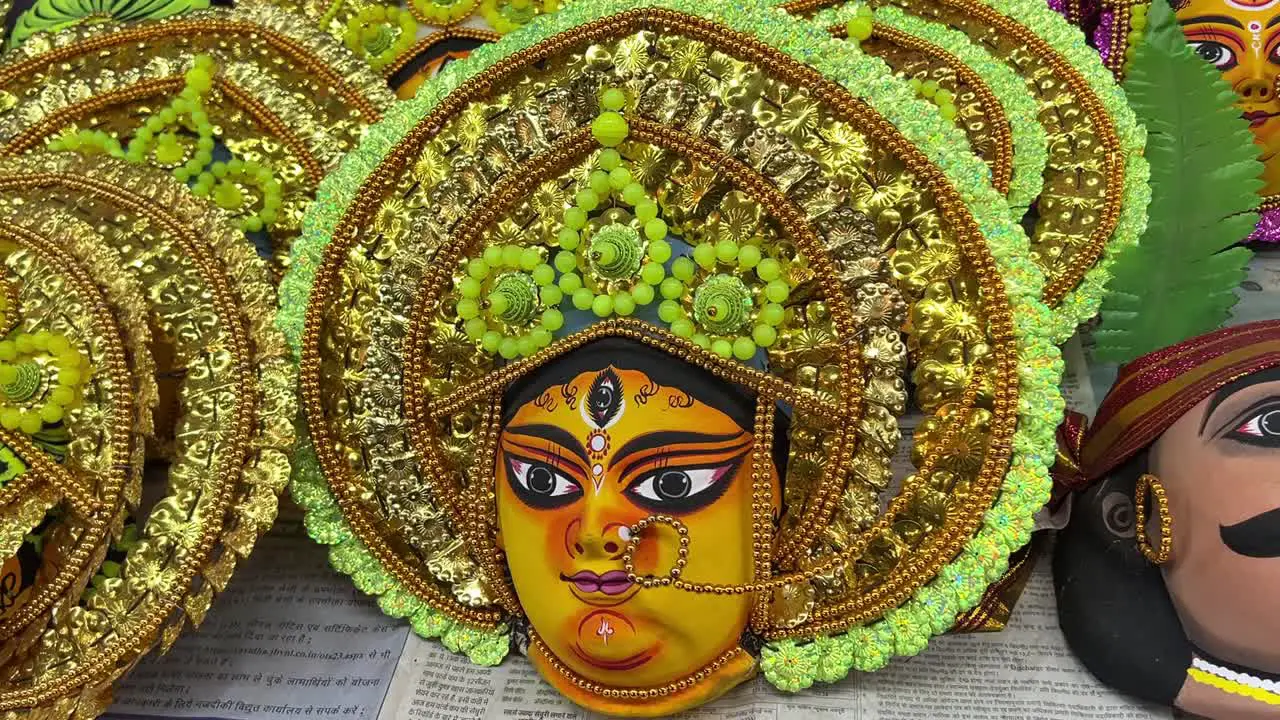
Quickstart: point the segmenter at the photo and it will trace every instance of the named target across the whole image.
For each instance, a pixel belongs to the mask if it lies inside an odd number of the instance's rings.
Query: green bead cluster
[[[426,21],[438,25],[449,25],[464,19],[475,11],[479,4],[479,0],[412,0],[413,9]]]
[[[855,15],[846,24],[846,29],[847,37],[858,42],[863,42],[871,37],[873,30],[873,12],[870,7],[864,5],[857,8]]]
[[[66,411],[78,404],[84,384],[91,373],[89,361],[64,335],[47,331],[34,333],[19,332],[0,342],[0,412],[0,426],[8,430],[20,430],[30,436],[40,432],[45,424],[55,424],[61,421]]]
[[[396,6],[368,5],[348,20],[343,37],[345,45],[355,53],[366,60],[373,69],[380,70],[414,45],[419,24],[411,13]]]
[[[954,123],[958,112],[954,102],[954,94],[950,91],[939,87],[938,83],[932,80],[922,81],[917,78],[911,78],[908,82],[912,89],[916,91],[920,96],[933,102],[938,108],[940,115],[949,122]]]
[[[1123,66],[1126,71],[1136,55],[1137,50],[1144,40],[1148,19],[1149,5],[1137,3],[1129,6],[1129,15],[1130,29],[1127,35],[1127,40],[1123,62]]]
[[[672,257],[672,249],[667,240],[668,226],[660,216],[659,206],[642,185],[634,180],[632,170],[615,147],[623,141],[629,131],[621,111],[626,105],[626,92],[616,88],[606,88],[600,94],[601,113],[592,124],[593,135],[605,148],[598,153],[585,187],[577,193],[562,218],[563,224],[557,238],[560,251],[555,258],[556,268],[562,273],[558,286],[578,310],[591,311],[600,318],[632,315],[638,307],[652,303],[657,295],[655,290],[666,278],[665,263]],[[633,223],[612,222],[594,230],[588,227],[592,214],[612,205],[616,207],[630,206]]]
[[[191,189],[199,197],[209,197],[220,207],[240,217],[240,228],[244,231],[260,231],[277,221],[282,202],[282,185],[275,177],[270,168],[255,161],[248,161],[234,158],[227,162],[216,162],[199,175]],[[260,207],[254,212],[247,211],[249,200],[244,191],[245,186],[255,186],[260,196]]]
[[[135,164],[142,164],[152,157],[154,164],[170,169],[175,179],[184,183],[199,173],[211,162],[214,145],[214,128],[205,110],[204,99],[212,87],[216,66],[210,55],[195,56],[193,67],[186,72],[184,89],[167,107],[149,116],[135,132],[127,147],[123,147],[118,139],[102,131],[80,130],[65,134],[49,142],[50,149],[109,154]],[[177,132],[185,127],[196,132],[195,148],[190,158]]]
[[[779,328],[785,320],[784,305],[793,289],[779,260],[764,257],[759,245],[723,240],[714,244],[706,242],[694,246],[692,256],[677,258],[672,267],[672,276],[662,283],[660,290],[664,299],[659,308],[659,317],[671,327],[673,333],[727,358],[731,356],[743,361],[751,359],[760,347],[767,348],[776,344]]]
[[[480,7],[480,14],[498,33],[506,34],[527,24],[539,15],[556,11],[559,6],[559,0],[482,0]]]
[[[482,256],[465,261],[464,275],[456,284],[458,297],[454,308],[468,338],[479,343],[486,352],[500,355],[507,360],[531,356],[552,342],[552,333],[563,326],[564,316],[556,307],[564,297],[556,282],[556,271],[546,262],[542,251],[536,248],[512,245],[486,247]]]

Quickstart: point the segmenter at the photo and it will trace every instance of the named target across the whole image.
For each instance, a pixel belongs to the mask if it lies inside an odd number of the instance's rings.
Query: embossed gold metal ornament
[[[513,646],[526,651],[547,680],[579,704],[612,714],[661,715],[706,702],[758,670],[785,691],[881,667],[893,656],[915,654],[973,605],[1029,536],[1032,514],[1045,500],[1061,368],[1027,241],[964,134],[880,62],[830,37],[826,30],[750,3],[582,0],[448,67],[402,106],[324,184],[281,290],[280,324],[298,352],[308,438],[292,488],[316,540],[332,545],[333,564],[419,632],[483,664],[497,664]],[[896,479],[890,466],[908,404],[928,416],[913,436],[915,471]],[[672,432],[658,449],[651,431]]]
[[[998,188],[1010,169],[1022,167],[1044,178],[1033,207],[1032,256],[1047,276],[1043,300],[1055,312],[1057,340],[1067,340],[1081,323],[1096,315],[1111,260],[1119,250],[1132,245],[1145,228],[1148,168],[1142,156],[1146,136],[1108,69],[1076,29],[1039,0],[938,0],[874,0],[862,4],[833,0],[792,0],[782,6],[798,15],[808,17],[844,37],[851,29],[867,37],[859,40],[863,50],[883,59],[897,71],[937,84],[927,90],[947,89],[957,97],[958,120],[965,125],[975,150],[989,161]],[[1044,147],[1032,147],[1036,140],[1024,131],[1025,142],[1008,157],[991,139],[999,140],[1001,116],[987,108],[1019,99],[1028,92],[1034,99]],[[987,81],[989,95],[978,80],[999,75],[973,62],[988,57],[1005,65],[1023,81],[1019,87]],[[965,119],[983,117],[976,127]],[[1026,117],[1005,112],[1006,120]],[[859,11],[875,8],[864,20]],[[963,50],[970,59],[968,63],[956,54]],[[1030,200],[1018,197],[1015,206]]]
[[[267,270],[233,222],[161,172],[106,158],[37,152],[0,161],[0,281],[14,290],[5,311],[15,325],[0,342],[0,380],[9,380],[0,399],[0,552],[7,558],[0,614],[0,713],[91,718],[106,709],[112,682],[155,645],[170,647],[186,623],[199,626],[212,600],[275,517],[278,494],[288,479],[293,439],[295,371],[270,316],[276,296]],[[145,469],[152,487],[142,502]]]
[[[242,228],[264,242],[280,271],[318,182],[394,99],[378,75],[303,17],[272,6],[250,4],[238,9],[214,8],[151,21],[92,23],[30,37],[0,61],[0,90],[8,100],[0,117],[0,154],[16,155],[47,147],[122,157],[134,163],[160,167],[233,214]]]

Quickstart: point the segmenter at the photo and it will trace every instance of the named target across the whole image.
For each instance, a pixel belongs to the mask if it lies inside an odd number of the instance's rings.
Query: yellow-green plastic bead
[[[489,263],[482,259],[473,259],[468,262],[467,271],[471,277],[481,280],[488,276],[490,269]]]
[[[655,292],[653,286],[649,285],[640,285],[632,289],[631,294],[637,305],[645,306],[650,304],[655,299]]]
[[[692,336],[695,328],[692,322],[686,318],[677,318],[671,325],[671,330],[677,337],[688,338]]]
[[[666,278],[661,282],[660,289],[662,296],[666,299],[673,300],[681,296],[684,292],[685,286],[681,281],[675,278]]]
[[[456,308],[458,316],[464,320],[469,320],[478,317],[479,313],[479,304],[477,300],[470,298],[465,298],[458,301]],[[501,312],[496,309],[495,312]]]
[[[498,351],[502,338],[501,334],[493,329],[485,333],[481,340],[481,346],[484,351],[491,354]]]
[[[611,191],[611,175],[601,170],[596,170],[591,173],[589,177],[589,186],[599,197],[606,197]]]
[[[542,312],[541,320],[543,327],[553,332],[562,328],[564,324],[564,320],[562,312],[554,308],[548,308]]]
[[[943,88],[939,88],[932,99],[939,105],[945,105],[953,102],[955,96],[951,92]]]
[[[670,244],[664,239],[651,241],[647,249],[647,254],[651,260],[657,263],[664,263],[668,261],[673,253]]]
[[[755,344],[761,347],[770,347],[776,342],[777,334],[774,328],[766,324],[760,324],[755,327],[752,332],[752,336]]]
[[[617,150],[610,148],[601,151],[597,159],[597,166],[603,170],[609,172],[618,167],[621,162],[621,157]]]
[[[741,361],[745,361],[749,360],[755,356],[757,348],[755,343],[749,338],[745,337],[737,337],[733,342],[732,348],[734,357]]]
[[[948,103],[939,106],[939,112],[943,118],[949,121],[954,120],[957,114],[956,107],[952,104]]]
[[[558,285],[562,292],[571,295],[582,287],[582,281],[580,276],[575,273],[566,273],[558,280]]]
[[[60,370],[58,376],[58,382],[63,385],[70,386],[77,386],[81,381],[82,377],[82,373],[80,369],[75,367],[67,367]]]
[[[781,274],[781,266],[779,262],[772,258],[765,258],[759,262],[756,268],[756,272],[759,278],[767,282],[777,279]]]
[[[59,335],[54,335],[48,340],[47,347],[51,354],[60,355],[65,354],[72,350],[71,342],[65,336]]]
[[[14,342],[9,340],[0,341],[0,360],[7,361],[13,361],[17,356],[17,348]]]
[[[772,327],[777,327],[781,325],[785,318],[785,310],[781,305],[774,303],[770,303],[761,308],[759,315],[761,322]]]
[[[773,303],[780,303],[786,300],[790,293],[790,289],[786,282],[782,280],[772,280],[766,286],[765,291],[765,295],[768,300]]]
[[[681,317],[681,309],[678,303],[671,300],[665,300],[659,304],[658,313],[660,319],[665,323],[672,324]]]
[[[464,325],[464,330],[469,339],[476,341],[481,340],[488,328],[486,321],[481,318],[477,317],[466,321]]]
[[[646,238],[651,241],[665,240],[668,230],[667,224],[661,218],[655,218],[645,223],[644,230]]]
[[[584,311],[591,308],[594,300],[594,295],[588,288],[580,288],[572,294],[572,303],[576,309]]]
[[[643,202],[646,196],[644,190],[644,186],[636,182],[634,182],[622,189],[622,201],[629,205],[638,205]]]
[[[601,94],[600,101],[601,107],[610,111],[619,111],[625,106],[626,100],[626,95],[622,90],[615,88],[608,88]]]
[[[0,412],[0,425],[9,430],[17,430],[22,420],[22,412],[16,408],[6,408]]]
[[[604,111],[591,122],[591,132],[594,138],[602,145],[606,147],[613,147],[623,142],[629,133],[629,127],[625,118],[619,113],[612,111]]]
[[[872,33],[872,24],[871,20],[865,17],[859,16],[847,21],[846,30],[849,38],[854,39],[860,42],[869,39]]]
[[[519,347],[515,338],[505,337],[500,341],[499,348],[499,353],[504,359],[511,360],[519,355]]]
[[[550,330],[543,328],[535,328],[529,335],[536,348],[540,349],[549,345],[553,340],[553,336]]]
[[[568,227],[563,227],[559,232],[557,237],[559,246],[565,250],[574,250],[580,245],[580,236],[578,232]]]
[[[655,263],[648,263],[641,270],[641,279],[649,286],[654,286],[662,283],[665,277],[665,271],[662,265]]]
[[[543,305],[548,306],[556,306],[563,300],[563,292],[556,284],[549,284],[539,289],[539,297]]]
[[[580,230],[586,225],[587,217],[586,212],[580,208],[576,207],[569,207],[564,214],[564,223],[566,227],[575,230]]]
[[[480,296],[482,287],[480,281],[469,276],[462,279],[459,285],[459,291],[463,298],[469,298],[474,299]]]
[[[567,251],[561,251],[555,255],[554,261],[555,267],[563,273],[569,273],[574,271],[577,265],[577,259],[574,253]]]
[[[30,353],[35,349],[32,336],[25,333],[20,333],[15,337],[14,341],[18,352],[22,354]]]
[[[608,175],[608,183],[611,188],[617,190],[623,190],[631,184],[633,179],[631,171],[626,166],[618,166],[611,170]]]
[[[696,272],[696,263],[686,256],[682,256],[675,259],[672,264],[672,275],[682,281],[688,283],[694,276]]]
[[[585,189],[576,193],[575,202],[578,207],[587,212],[591,212],[598,207],[600,200],[599,196],[592,189]]]
[[[630,316],[636,310],[636,304],[631,294],[627,292],[623,291],[613,297],[613,310],[620,316]]]
[[[715,246],[709,243],[701,243],[693,248],[693,260],[701,267],[708,270],[716,264],[716,253]]]
[[[939,88],[937,81],[929,80],[923,82],[920,89],[920,93],[926,98],[933,98],[936,94]]]
[[[19,427],[23,433],[30,434],[39,433],[43,426],[43,423],[38,413],[32,412],[26,412],[22,414]]]
[[[722,338],[712,342],[711,351],[724,358],[728,358],[732,356],[733,352],[733,346],[731,342]]]
[[[691,339],[694,344],[703,349],[709,349],[711,345],[710,337],[702,333],[695,333]]]
[[[651,200],[646,199],[635,206],[635,215],[642,223],[646,223],[658,216],[658,206]]]
[[[715,245],[716,257],[721,262],[728,263],[735,260],[739,252],[739,248],[736,242],[730,239],[725,239],[720,241]]]
[[[526,357],[530,356],[536,353],[538,348],[531,335],[524,335],[517,339],[517,350],[520,355]]]
[[[527,272],[531,272],[536,268],[543,263],[542,253],[536,248],[523,248],[518,261],[518,266],[523,270]]]
[[[13,383],[17,380],[19,372],[17,367],[13,365],[4,365],[0,367],[0,385],[9,385]]]
[[[540,264],[531,271],[531,275],[533,279],[538,285],[543,286],[551,285],[555,279],[555,271],[550,265],[544,264]]]
[[[602,318],[607,317],[613,313],[614,309],[614,302],[613,298],[607,295],[600,295],[593,298],[591,305],[591,310],[597,316]]]
[[[738,249],[737,258],[739,266],[745,269],[756,268],[762,259],[760,249],[754,245],[743,245]]]
[[[42,407],[39,414],[42,421],[49,424],[53,424],[58,423],[62,419],[64,412],[61,407],[53,403],[49,403]]]
[[[519,246],[513,244],[500,247],[500,258],[497,263],[488,257],[487,250],[485,260],[492,266],[500,265],[511,268],[517,268],[520,264],[522,250]]]
[[[75,392],[72,388],[64,386],[54,387],[50,394],[50,401],[62,407],[66,407],[74,403],[76,397]]]

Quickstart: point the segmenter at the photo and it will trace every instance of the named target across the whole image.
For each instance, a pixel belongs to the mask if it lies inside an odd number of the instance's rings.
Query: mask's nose
[[[589,517],[576,520],[567,528],[566,546],[572,558],[620,560],[625,552],[630,535],[629,528],[624,524],[613,522],[604,524],[593,522]]]
[[[1275,89],[1272,82],[1265,78],[1251,77],[1237,83],[1236,92],[1247,102],[1263,103],[1272,100],[1275,95]]]

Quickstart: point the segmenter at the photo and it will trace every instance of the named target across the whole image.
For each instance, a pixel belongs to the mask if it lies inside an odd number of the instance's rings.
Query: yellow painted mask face
[[[1187,38],[1197,54],[1217,67],[1239,96],[1238,106],[1250,124],[1264,164],[1264,195],[1280,194],[1280,114],[1280,101],[1277,97],[1277,80],[1280,75],[1280,0],[1184,0],[1178,7],[1177,16]]]
[[[536,644],[531,656],[550,682],[572,698],[582,693],[556,665],[590,682],[617,688],[656,688],[694,675],[737,648],[748,617],[753,596],[697,594],[670,588],[644,588],[628,582],[623,560],[633,524],[652,515],[671,515],[686,524],[694,552],[689,555],[684,575],[711,583],[739,585],[753,581],[751,459],[754,442],[749,419],[738,421],[679,387],[660,384],[641,371],[608,367],[581,373],[562,385],[553,385],[517,407],[503,429],[498,448],[496,488],[500,536],[516,591],[535,633],[549,652],[539,654]],[[729,689],[754,672],[751,659],[741,652],[691,692],[658,699],[643,714],[664,714],[705,702]],[[660,526],[653,542],[639,543],[634,560],[636,574],[663,576],[676,563],[678,543],[672,527]]]

